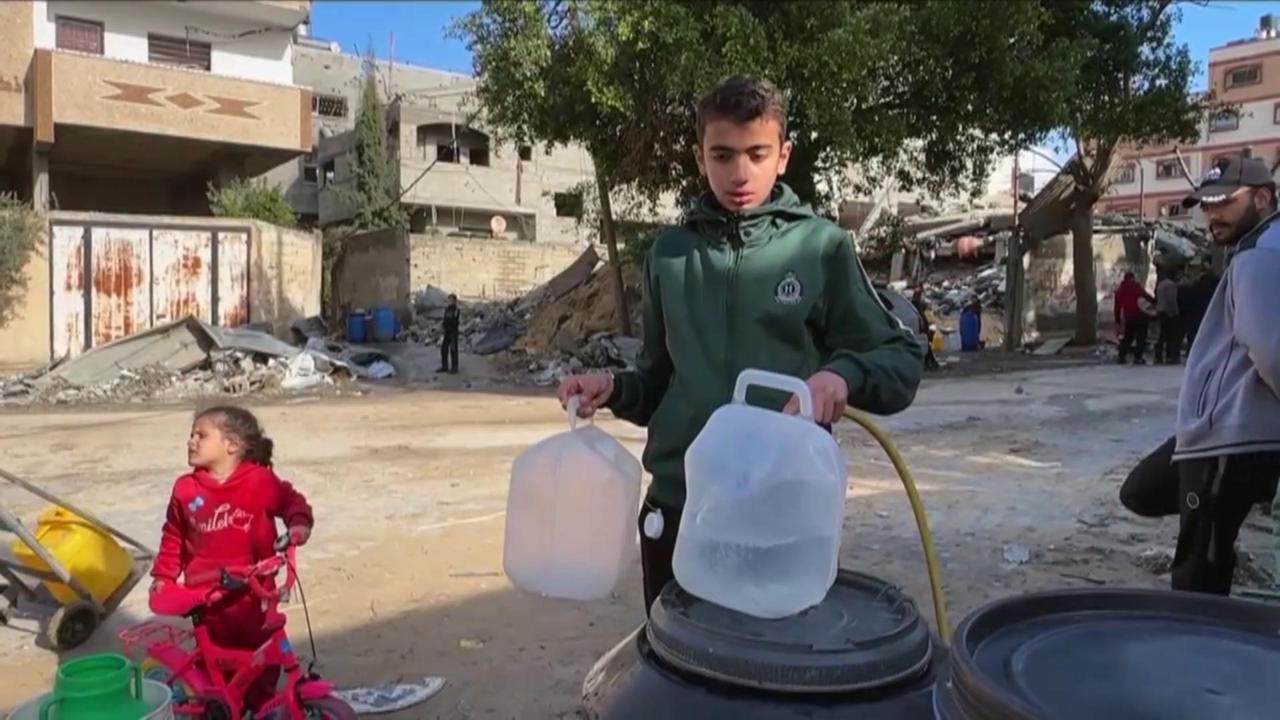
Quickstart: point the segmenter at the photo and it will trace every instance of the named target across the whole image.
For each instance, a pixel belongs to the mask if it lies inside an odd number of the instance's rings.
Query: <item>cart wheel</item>
[[[87,642],[98,627],[100,618],[97,608],[91,603],[81,601],[60,607],[52,617],[47,627],[47,638],[57,650],[71,650]]]

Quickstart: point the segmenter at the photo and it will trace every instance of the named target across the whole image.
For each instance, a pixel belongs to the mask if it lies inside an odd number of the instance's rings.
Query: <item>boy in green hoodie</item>
[[[766,80],[734,76],[703,96],[697,108],[698,166],[711,189],[680,225],[661,231],[648,254],[644,271],[643,348],[633,372],[569,376],[558,387],[561,403],[579,395],[581,416],[588,417],[602,407],[649,430],[642,461],[653,477],[640,517],[645,612],[672,577],[672,559],[685,493],[683,455],[712,413],[730,401],[737,376],[745,369],[757,368],[805,378],[813,396],[816,421],[828,426],[838,420],[847,404],[880,414],[898,413],[912,402],[922,374],[924,353],[911,333],[883,306],[856,256],[847,232],[811,211],[778,177],[784,172],[793,146],[786,139],[785,100],[777,88]],[[797,399],[760,390],[751,403],[796,413]]]

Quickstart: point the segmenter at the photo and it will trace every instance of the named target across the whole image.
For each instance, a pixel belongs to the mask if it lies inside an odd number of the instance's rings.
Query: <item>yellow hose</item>
[[[942,641],[949,646],[951,642],[951,627],[947,619],[939,562],[937,557],[924,508],[909,469],[893,442],[869,415],[852,408],[846,408],[844,415],[865,429],[878,442],[893,464],[902,482],[915,518],[924,553],[924,557],[931,590],[937,628]]]

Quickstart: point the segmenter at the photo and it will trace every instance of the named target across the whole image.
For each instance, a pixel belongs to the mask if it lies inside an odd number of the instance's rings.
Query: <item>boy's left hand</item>
[[[846,407],[849,389],[846,381],[839,375],[833,372],[823,370],[813,375],[806,381],[813,399],[814,421],[824,424],[834,424],[842,415]],[[799,413],[800,408],[799,399],[793,396],[784,409],[785,413],[794,415]]]
[[[289,528],[288,533],[291,543],[295,546],[303,546],[308,542],[311,532],[310,527],[300,525]]]

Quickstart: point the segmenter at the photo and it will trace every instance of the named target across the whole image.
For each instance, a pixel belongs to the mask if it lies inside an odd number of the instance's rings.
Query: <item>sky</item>
[[[371,47],[379,58],[387,58],[394,38],[394,56],[395,61],[470,74],[472,69],[470,55],[462,42],[447,36],[447,30],[453,20],[478,7],[480,2],[432,1],[416,2],[408,0],[385,2],[370,0],[315,0],[312,33],[316,37],[339,42],[345,51],[363,53]],[[1183,4],[1183,19],[1177,30],[1178,40],[1188,45],[1194,58],[1200,65],[1201,75],[1194,90],[1206,87],[1204,73],[1209,49],[1252,36],[1261,15],[1274,12],[1280,20],[1280,0],[1270,1],[1255,0],[1242,2],[1211,2],[1206,6]],[[963,0],[957,0],[957,7],[963,7]]]

